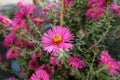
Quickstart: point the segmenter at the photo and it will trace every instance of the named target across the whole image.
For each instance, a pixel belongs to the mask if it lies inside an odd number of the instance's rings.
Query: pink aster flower
[[[73,41],[70,41],[74,39],[73,33],[72,35],[71,32],[68,28],[60,26],[55,26],[53,27],[47,31],[47,32],[43,34],[42,39],[42,41],[43,49],[48,52],[51,53],[51,52],[56,53],[60,51],[60,48],[67,50],[72,48],[72,44],[70,43]]]
[[[19,51],[19,50],[11,48],[7,51],[6,58],[6,59],[10,59],[13,58],[18,57],[20,52]]]
[[[108,70],[110,75],[116,75],[117,73],[118,65],[116,60],[110,56],[107,50],[103,50],[101,53],[100,58],[99,57],[100,64],[103,64],[108,66]]]
[[[9,34],[5,36],[4,39],[3,44],[4,46],[8,46],[14,42],[15,38],[16,38],[14,34]]]
[[[53,68],[46,64],[42,64],[38,69],[39,70],[40,69],[45,70],[48,74],[52,74],[50,73],[54,72],[54,68]]]
[[[33,59],[35,59],[42,56],[42,53],[40,52],[35,52],[31,54],[30,53],[30,57]]]
[[[18,80],[14,77],[11,77],[6,80]]]
[[[104,6],[106,2],[106,0],[89,0],[87,4],[88,7],[104,7]]]
[[[24,0],[20,0],[17,4],[19,5],[17,6],[21,9],[19,10],[21,14],[22,12],[22,15],[28,15],[33,12],[33,11],[37,9],[37,7],[33,5],[25,3],[25,1]]]
[[[120,61],[116,62],[118,63],[118,72],[120,75]]]
[[[19,0],[18,4],[17,2],[18,7],[22,8],[23,7],[27,5],[25,2],[25,0]]]
[[[1,13],[0,16],[0,22],[2,22],[4,24],[10,25],[12,23],[12,19],[11,21],[8,17],[2,15]]]
[[[83,60],[75,56],[70,56],[68,60],[69,64],[69,66],[73,66],[76,70],[81,69],[83,68],[85,64]]]
[[[38,68],[38,62],[34,60],[31,59],[28,63],[30,69],[33,70]]]
[[[47,10],[48,9],[43,7],[42,10],[42,14],[46,14]]]
[[[50,75],[44,70],[40,69],[38,70],[34,73],[32,75],[30,79],[31,80],[49,80],[50,79]]]
[[[52,3],[48,4],[47,8],[49,9],[58,8],[58,4],[54,3],[56,2],[50,2]]]
[[[85,12],[85,16],[90,17],[93,19],[99,19],[104,12],[104,9],[102,8],[95,7],[97,8],[92,8],[88,9],[86,13]]]
[[[110,6],[111,7],[109,8],[113,10],[120,15],[120,6],[119,6],[115,4],[111,4]]]
[[[24,28],[26,28],[26,23],[25,19],[21,19],[22,17],[21,18],[16,16],[16,17],[13,18],[12,29],[13,31],[21,27]]]

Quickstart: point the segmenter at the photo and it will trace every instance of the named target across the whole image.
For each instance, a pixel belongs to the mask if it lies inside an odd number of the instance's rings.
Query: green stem
[[[93,64],[95,60],[97,54],[96,53],[95,51],[94,56],[92,62],[90,66],[90,68],[87,75],[87,79],[85,80],[89,80],[90,74],[92,70]]]
[[[103,70],[109,69],[108,68],[108,66],[105,66],[101,68],[94,73],[95,74],[96,74],[102,71]]]

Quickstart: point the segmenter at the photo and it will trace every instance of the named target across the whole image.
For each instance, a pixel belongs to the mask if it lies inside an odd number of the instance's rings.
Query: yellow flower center
[[[9,24],[11,21],[8,19],[6,19],[5,22]]]
[[[43,80],[41,78],[37,78],[36,80]]]
[[[42,23],[44,22],[44,19],[39,19],[39,22]]]
[[[53,41],[54,43],[58,43],[62,41],[62,36],[58,34],[53,37]]]

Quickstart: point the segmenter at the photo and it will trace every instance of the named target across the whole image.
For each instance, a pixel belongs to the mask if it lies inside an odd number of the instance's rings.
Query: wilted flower
[[[48,53],[54,52],[52,53],[56,53],[60,51],[60,48],[67,50],[72,48],[72,44],[70,43],[73,41],[70,41],[74,39],[73,34],[71,34],[70,30],[65,27],[59,26],[55,26],[53,27],[47,31],[47,32],[43,34],[42,38],[42,42],[43,48],[44,50],[50,52]]]

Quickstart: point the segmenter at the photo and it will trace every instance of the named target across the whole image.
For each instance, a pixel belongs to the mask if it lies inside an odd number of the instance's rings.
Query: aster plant
[[[119,80],[120,78],[120,54],[119,56],[120,50],[120,24],[119,20],[120,16],[120,5],[116,4],[111,0],[56,0],[52,2],[47,3],[47,2],[43,0],[42,5],[36,2],[35,5],[29,4],[24,1],[26,0],[20,0],[17,4],[18,8],[13,12],[12,16],[8,16],[0,13],[0,23],[1,29],[0,27],[1,32],[0,32],[2,40],[2,47],[7,49],[1,53],[5,53],[0,56],[0,70],[5,71],[3,72],[10,73],[8,77],[1,75],[0,79],[3,80]]]

